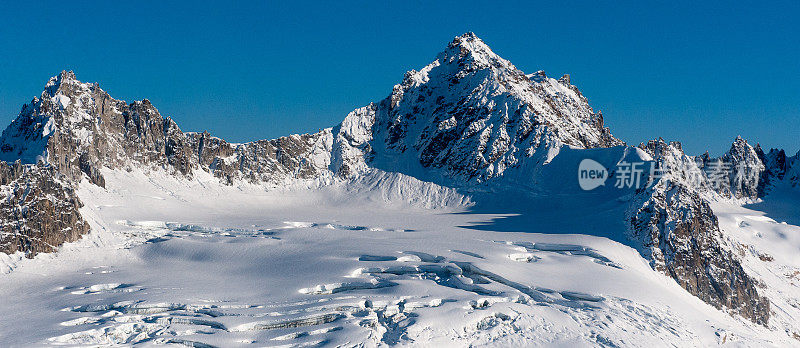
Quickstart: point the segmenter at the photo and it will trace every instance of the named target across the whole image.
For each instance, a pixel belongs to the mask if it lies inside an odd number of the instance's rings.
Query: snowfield
[[[668,342],[677,346],[790,346],[798,343],[779,326],[796,324],[798,302],[800,279],[800,227],[776,221],[763,213],[722,202],[715,203],[724,235],[756,245],[762,256],[742,251],[747,270],[785,285],[768,293],[776,308],[774,327],[766,328],[719,311],[686,292],[675,281],[653,270],[637,251],[614,240],[612,232],[597,232],[621,227],[596,217],[624,205],[619,201],[576,208],[577,198],[548,199],[548,204],[531,202],[538,215],[484,211],[476,201],[453,190],[394,173],[374,171],[368,180],[326,185],[311,181],[280,189],[246,185],[226,186],[200,170],[192,181],[164,173],[104,169],[108,190],[83,182],[78,193],[85,205],[81,212],[92,224],[92,232],[78,242],[66,244],[55,254],[42,254],[33,259],[2,255],[0,286],[0,313],[16,314],[0,316],[0,340],[3,346],[38,346],[181,345],[199,347],[336,346],[663,346]],[[762,259],[774,259],[767,268]],[[575,233],[583,225],[587,234]]]

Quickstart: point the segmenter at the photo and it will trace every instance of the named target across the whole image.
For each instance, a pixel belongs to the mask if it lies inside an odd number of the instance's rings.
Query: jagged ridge
[[[78,82],[72,72],[63,72],[49,81],[40,97],[25,105],[16,120],[4,131],[0,144],[0,159],[8,161],[20,160],[30,168],[47,168],[65,176],[65,192],[86,176],[93,185],[105,186],[102,168],[125,169],[133,167],[167,170],[190,179],[197,170],[208,171],[228,185],[239,181],[271,185],[298,179],[325,183],[333,180],[358,178],[375,168],[409,175],[448,186],[465,188],[496,182],[512,185],[530,181],[531,172],[557,155],[560,147],[593,148],[624,145],[605,128],[602,114],[594,112],[584,97],[566,75],[557,81],[540,72],[527,75],[491,51],[488,46],[471,32],[454,39],[435,61],[419,71],[410,71],[387,98],[351,112],[340,125],[314,133],[234,145],[207,133],[184,133],[170,117],[164,118],[148,100],[129,103],[112,98],[96,84]],[[715,258],[704,250],[720,250],[713,214],[697,193],[708,188],[707,179],[697,187],[685,186],[674,174],[671,183],[663,182],[661,189],[641,193],[630,220],[635,237],[651,250],[648,256],[656,268],[668,273],[690,292],[715,306],[729,308],[756,322],[768,321],[768,302],[764,305],[734,257]],[[762,153],[743,143],[734,145],[726,159],[748,164],[743,171],[731,176],[727,190],[716,191],[739,198],[765,193],[775,180],[797,180],[797,158],[787,159],[778,152]],[[689,266],[712,265],[722,268],[720,272],[695,273]],[[700,241],[687,251],[671,247],[689,241]],[[51,229],[30,230],[26,235],[58,233]],[[722,279],[742,281],[740,287],[733,283],[721,289]],[[34,178],[35,169],[21,173],[24,179]],[[675,173],[697,168],[683,163]],[[51,247],[75,237],[59,238]],[[86,228],[72,228],[79,236]],[[31,253],[53,249],[31,248]],[[63,205],[66,211],[80,205]],[[667,199],[680,199],[677,205]],[[679,162],[692,161],[684,156]]]
[[[756,288],[756,281],[746,274],[740,262],[730,248],[726,248],[717,219],[707,201],[701,197],[702,190],[709,190],[710,186],[701,180],[699,185],[692,185],[693,179],[689,177],[691,173],[702,173],[691,158],[683,153],[679,143],[667,143],[660,139],[640,147],[664,167],[669,169],[654,185],[637,190],[628,212],[629,232],[632,239],[637,240],[640,251],[651,263],[654,268],[669,275],[690,293],[719,309],[724,308],[762,325],[767,325],[770,315],[770,301],[759,295]],[[739,193],[750,186],[738,186]],[[730,187],[725,187],[723,192],[731,193]],[[743,182],[737,178],[737,183]]]
[[[447,182],[457,185],[467,182],[481,182],[505,175],[506,170],[523,168],[526,162],[542,162],[533,155],[553,151],[565,145],[581,148],[609,147],[623,144],[604,127],[602,115],[593,111],[585,97],[571,84],[568,75],[559,80],[546,77],[543,72],[527,76],[508,61],[498,56],[480,39],[471,32],[454,39],[436,60],[419,71],[409,71],[386,99],[357,110],[347,116],[338,131],[337,142],[339,172],[346,174],[365,167],[363,160],[376,167],[394,171],[405,171],[412,175],[422,175],[423,169],[435,171],[452,180]]]

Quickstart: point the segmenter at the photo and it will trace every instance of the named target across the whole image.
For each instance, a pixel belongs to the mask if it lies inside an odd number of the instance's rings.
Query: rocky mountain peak
[[[740,135],[734,139],[731,145],[731,149],[727,152],[730,154],[735,154],[744,155],[749,154],[752,150],[754,154],[755,149]]]
[[[478,69],[490,67],[504,68],[513,67],[510,63],[493,52],[487,44],[473,33],[469,32],[455,38],[440,55],[439,60],[443,63],[456,63],[462,67],[470,69]]]
[[[95,84],[83,83],[77,80],[73,71],[64,71],[48,80],[40,96],[35,98],[29,103],[24,105],[16,119],[4,130],[0,139],[0,160],[12,162],[20,159],[24,163],[35,163],[41,161],[48,161],[52,152],[49,147],[51,138],[69,138],[69,142],[85,145],[90,141],[94,119],[91,115],[96,105],[95,102],[99,95],[106,94]]]
[[[467,33],[455,38],[435,60],[420,70],[409,71],[388,98],[352,115],[358,118],[357,124],[371,128],[357,131],[349,127],[341,129],[355,133],[370,133],[370,137],[360,137],[361,141],[354,143],[347,141],[344,146],[356,146],[362,150],[340,149],[349,154],[362,153],[362,158],[385,160],[392,163],[417,163],[428,170],[442,174],[458,183],[466,181],[481,182],[504,175],[507,169],[516,170],[528,162],[546,162],[545,154],[557,153],[557,149],[564,145],[582,148],[607,147],[623,144],[604,127],[602,114],[595,113],[584,96],[565,78],[558,80],[546,77],[543,72],[530,77],[491,50],[488,45],[473,33]],[[342,163],[350,162],[349,168],[364,167],[342,157]],[[387,164],[383,169],[398,171],[406,170]],[[417,168],[407,174],[416,175],[421,168]],[[413,157],[402,161],[397,157]],[[342,139],[353,139],[351,135]]]
[[[42,96],[43,99],[47,97],[54,97],[58,92],[60,90],[62,85],[70,85],[76,83],[77,81],[76,77],[73,71],[62,70],[59,74],[54,76],[50,78],[45,86]]]
[[[489,53],[493,54],[486,43],[475,34],[472,32],[467,32],[459,36],[456,36],[448,45],[448,50],[450,49],[457,48],[474,53],[475,52],[480,52]]]
[[[720,191],[724,194],[736,198],[757,198],[759,194],[759,185],[761,181],[762,172],[766,169],[761,158],[756,150],[741,136],[737,136],[728,152],[720,158],[727,168],[723,168],[727,172],[728,180],[722,186]]]

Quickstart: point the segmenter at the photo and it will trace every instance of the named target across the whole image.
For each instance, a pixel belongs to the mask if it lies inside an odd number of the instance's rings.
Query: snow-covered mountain
[[[604,127],[602,114],[595,113],[579,90],[571,84],[568,74],[558,80],[546,77],[543,71],[527,75],[496,54],[480,39],[471,32],[454,39],[434,61],[419,71],[407,71],[402,82],[394,87],[392,94],[383,100],[352,112],[336,130],[336,171],[346,175],[368,167],[361,162],[366,161],[372,167],[432,178],[434,173],[443,178],[442,182],[457,185],[483,182],[499,177],[525,177],[535,167],[549,160],[564,145],[579,148],[609,147],[623,144]],[[508,170],[518,173],[509,176]]]
[[[110,325],[66,334],[47,326],[51,343],[81,344],[144,343],[157,336],[161,343],[201,344],[179,337],[199,335],[197,331],[173,332],[170,325],[199,325],[235,336],[244,331],[282,330],[348,320],[372,333],[365,337],[338,326],[328,331],[288,332],[284,340],[341,333],[340,344],[354,338],[375,344],[420,343],[434,338],[431,332],[462,332],[450,339],[500,344],[591,342],[607,346],[637,344],[635,331],[652,330],[660,340],[673,339],[688,344],[740,342],[746,345],[785,344],[800,336],[796,278],[800,265],[790,248],[799,247],[800,155],[787,156],[783,150],[764,151],[739,137],[721,158],[686,155],[678,142],[652,141],[634,148],[615,138],[567,75],[557,80],[540,71],[527,75],[493,52],[481,39],[471,32],[455,38],[434,61],[418,71],[409,71],[388,97],[350,112],[339,125],[316,132],[234,145],[207,132],[185,132],[147,100],[129,103],[113,98],[96,84],[83,83],[66,70],[48,81],[41,95],[27,104],[0,137],[0,181],[3,196],[0,250],[12,256],[3,260],[13,279],[15,267],[47,267],[47,254],[27,262],[17,259],[56,251],[60,245],[80,239],[94,248],[132,248],[146,257],[225,261],[220,250],[182,240],[223,241],[225,235],[246,248],[229,252],[264,261],[259,267],[288,266],[307,259],[336,266],[303,269],[302,281],[318,281],[333,269],[346,280],[307,287],[282,278],[280,288],[295,287],[302,295],[330,295],[340,292],[365,292],[361,307],[273,323],[221,323],[207,318],[186,319],[176,315],[218,317],[220,307],[181,304],[150,307],[121,302],[100,306],[84,303],[67,311],[108,315],[61,322],[61,326]],[[663,175],[643,174],[643,187],[617,188],[607,184],[594,191],[582,191],[576,183],[579,162],[589,158],[608,169],[609,181],[620,163],[657,163]],[[418,318],[423,324],[412,339],[417,315],[406,298],[444,291],[443,297],[416,308],[441,307],[452,296],[451,316],[466,304],[470,319],[499,301],[519,315],[512,320],[504,311],[481,317],[478,324],[449,328],[446,320]],[[460,293],[454,296],[439,288],[415,287],[379,292],[399,298],[393,306],[374,305],[368,291],[399,288],[415,279],[425,279]],[[137,287],[120,281],[83,287],[71,293],[112,295],[126,302]],[[562,333],[529,321],[546,314],[530,307],[538,304],[574,319]],[[370,225],[294,221],[317,219],[316,210],[326,216],[341,210],[348,220],[370,219]],[[326,230],[343,235],[330,241],[340,248],[319,250],[314,240]],[[355,258],[372,265],[345,271],[355,249],[376,248]],[[593,273],[606,276],[575,291],[568,289]],[[609,329],[602,318],[621,315],[620,330]],[[541,264],[546,271],[519,269],[520,262]],[[784,226],[758,212],[758,208],[789,221]],[[496,259],[482,249],[500,252],[502,245],[514,250]],[[699,313],[704,318],[685,327],[677,323]],[[387,243],[415,249],[397,249],[399,256],[388,255]],[[112,317],[126,314],[133,325],[124,327]],[[65,258],[87,263],[86,257],[59,251]],[[279,251],[252,251],[249,242]],[[219,227],[219,223],[239,225],[252,221],[251,227]],[[783,245],[751,238],[786,239]],[[118,251],[102,256],[115,263]],[[217,269],[216,277],[228,277],[228,271]],[[169,292],[155,301],[171,302]],[[439,212],[460,213],[444,219]],[[241,312],[230,316],[266,315]],[[388,228],[381,224],[415,225]],[[181,278],[178,267],[170,275]],[[759,227],[748,236],[743,230]]]
[[[41,95],[25,105],[17,118],[3,132],[0,142],[0,157],[3,161],[50,165],[75,183],[85,175],[94,185],[105,186],[100,169],[161,168],[189,178],[198,170],[209,172],[227,184],[242,182],[277,185],[296,180],[312,181],[318,184],[330,183],[334,177],[352,178],[374,168],[401,173],[448,186],[467,186],[503,177],[508,185],[518,183],[529,186],[532,173],[549,160],[565,145],[577,148],[607,147],[623,144],[603,126],[602,115],[594,112],[575,86],[571,85],[568,75],[556,81],[539,72],[528,76],[491,51],[487,45],[471,32],[454,39],[435,61],[418,72],[410,71],[387,98],[354,111],[339,125],[313,134],[297,135],[242,144],[231,144],[208,133],[184,133],[171,118],[162,116],[147,99],[128,103],[113,98],[97,85],[78,81],[72,71],[65,71],[49,80]],[[32,256],[39,250],[31,247]]]
[[[83,83],[77,80],[73,72],[65,71],[48,81],[42,95],[24,106],[20,114],[4,132],[0,144],[0,158],[8,162],[19,160],[23,163],[43,162],[52,165],[75,181],[87,175],[93,183],[103,187],[103,181],[99,168],[125,169],[135,166],[151,169],[161,168],[189,178],[199,169],[210,171],[230,182],[235,178],[255,182],[269,182],[289,178],[306,178],[319,176],[326,169],[331,140],[330,131],[309,135],[293,136],[238,145],[232,145],[206,134],[184,133],[171,118],[162,116],[147,99],[129,104],[112,98],[96,84]]]

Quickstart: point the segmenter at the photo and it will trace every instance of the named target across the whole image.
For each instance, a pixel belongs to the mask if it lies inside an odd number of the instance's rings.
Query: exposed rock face
[[[192,169],[187,157],[189,149],[183,147],[185,138],[171,118],[164,119],[147,99],[129,104],[112,98],[96,84],[83,83],[76,80],[73,72],[63,72],[58,76],[50,79],[40,97],[25,105],[16,120],[4,131],[0,144],[0,158],[6,161],[20,160],[24,163],[46,162],[56,167],[58,171],[78,182],[84,173],[96,184],[103,186],[104,182],[99,172],[100,167],[118,168],[135,163],[157,167],[170,167],[185,175],[190,174]]]
[[[723,308],[762,325],[767,325],[770,316],[769,301],[757,293],[754,280],[745,273],[740,262],[729,248],[725,248],[717,219],[707,202],[701,197],[698,189],[687,184],[686,175],[697,170],[692,159],[683,154],[678,143],[668,144],[662,141],[655,141],[641,147],[663,165],[669,164],[670,170],[652,186],[638,190],[628,212],[629,234],[636,241],[640,251],[651,263],[654,268],[669,275],[689,292],[717,308]]]
[[[81,205],[72,189],[85,177],[93,184],[106,187],[101,168],[124,169],[135,167],[146,169],[163,169],[190,179],[198,169],[208,171],[226,183],[241,180],[254,183],[279,183],[288,179],[303,179],[324,177],[328,171],[333,136],[329,129],[316,134],[294,135],[273,140],[263,140],[245,144],[233,145],[207,134],[183,133],[172,119],[163,117],[148,100],[138,101],[129,104],[112,98],[96,84],[81,83],[72,72],[65,71],[49,80],[42,94],[23,107],[19,115],[3,132],[0,142],[0,157],[3,161],[3,188],[8,198],[3,201],[3,236],[0,242],[0,251],[7,252],[23,251],[32,256],[39,252],[50,252],[64,242],[73,241],[89,230],[77,209]],[[8,165],[16,160],[22,164]]]
[[[785,181],[794,188],[800,188],[800,150],[798,153],[789,160],[787,160],[786,172],[784,178]]]
[[[167,169],[189,178],[197,168],[208,171],[230,183],[237,178],[253,182],[276,182],[288,178],[311,178],[319,176],[327,169],[332,139],[330,130],[308,135],[294,135],[273,140],[263,140],[245,144],[233,145],[207,134],[184,133],[171,118],[164,118],[147,99],[129,104],[112,98],[96,84],[83,83],[77,80],[72,72],[63,72],[48,82],[42,95],[25,106],[17,118],[4,132],[0,144],[0,158],[6,161],[20,160],[24,163],[46,162],[51,164],[74,181],[79,181],[85,173],[93,184],[105,186],[99,168],[126,168],[132,166]]]
[[[718,191],[722,194],[736,198],[757,198],[759,193],[759,186],[762,185],[761,178],[765,168],[756,150],[751,146],[741,137],[737,137],[730,149],[721,159],[725,163],[729,164],[728,182]]]
[[[52,252],[63,243],[74,241],[89,231],[89,226],[81,216],[78,210],[82,205],[71,186],[60,179],[62,177],[53,166],[41,165],[23,165],[18,162],[13,164],[0,162],[0,187],[2,198],[0,202],[0,221],[2,228],[0,235],[0,252],[11,253],[19,251],[25,253],[26,257],[31,258],[41,252]]]
[[[623,144],[604,127],[602,115],[593,111],[586,99],[570,81],[568,77],[557,80],[547,77],[541,72],[527,76],[510,63],[492,52],[484,42],[470,32],[454,39],[435,61],[419,71],[409,71],[387,99],[352,112],[345,120],[336,139],[345,143],[335,163],[341,175],[365,166],[347,159],[365,155],[373,166],[387,167],[382,161],[389,163],[412,161],[452,178],[480,182],[504,175],[506,170],[518,168],[538,151],[569,145],[580,148],[608,147]],[[410,170],[396,167],[391,169]]]
[[[198,166],[220,178],[228,185],[239,179],[253,183],[269,182],[276,182],[286,179],[308,179],[326,176],[330,162],[330,155],[333,137],[329,128],[314,134],[293,135],[272,140],[262,140],[244,144],[232,145],[219,138],[213,137],[206,133],[186,133],[191,151],[197,155],[191,160]]]
[[[741,137],[737,137],[732,144],[728,152],[717,158],[710,157],[708,153],[696,157],[683,154],[679,143],[673,142],[667,146],[663,139],[651,141],[646,144],[640,144],[639,147],[657,155],[664,161],[664,166],[668,168],[673,178],[680,179],[683,184],[701,192],[709,192],[725,198],[730,198],[750,200],[766,196],[773,188],[786,180],[792,186],[793,176],[786,173],[793,173],[798,156],[787,157],[783,150],[773,149],[766,154],[758,144],[754,147]]]
[[[775,188],[783,183],[792,188],[800,187],[800,152],[794,156],[788,158],[784,150],[780,149],[772,149],[767,153],[764,152],[759,145],[755,149],[759,158],[766,168],[761,174],[759,188],[759,197],[763,197],[767,195]]]
[[[769,153],[765,153],[760,146],[756,146],[755,150],[760,160],[765,166],[765,170],[762,172],[760,180],[762,184],[759,187],[759,196],[763,196],[767,194],[769,190],[773,187],[776,182],[784,179],[787,169],[787,157],[784,150],[775,149],[771,149]]]
[[[644,253],[654,268],[668,275],[690,293],[719,309],[725,309],[764,326],[768,323],[770,315],[768,299],[760,296],[755,288],[755,281],[748,276],[732,252],[723,248],[720,243],[721,238],[717,221],[709,205],[696,193],[682,186],[663,181],[656,184],[650,192],[641,193],[636,204],[642,204],[630,217],[631,234],[642,243]]]

